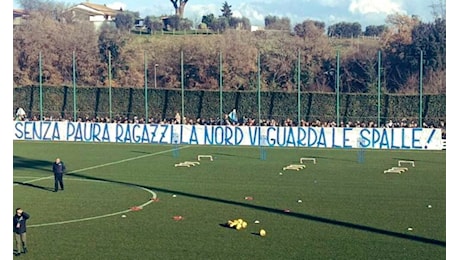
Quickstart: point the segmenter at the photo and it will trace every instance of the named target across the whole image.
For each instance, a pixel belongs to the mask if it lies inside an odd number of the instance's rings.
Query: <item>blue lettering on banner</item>
[[[286,146],[286,140],[287,142],[286,137],[286,128],[283,128],[282,135],[281,134],[280,128],[279,127],[274,129],[277,133],[277,142],[278,146],[282,146],[280,147]]]
[[[138,124],[112,124],[80,122],[28,121],[14,121],[14,139],[31,140],[58,141],[93,142],[143,143],[217,145],[235,146],[239,145],[291,147],[336,148],[353,148],[358,146],[356,140],[360,140],[362,148],[391,149],[443,149],[440,143],[441,137],[441,129],[407,128],[334,128],[312,127],[240,126],[178,125]]]
[[[259,140],[258,142],[260,142],[259,137],[260,135],[260,127],[256,127],[250,126],[252,127],[248,127],[249,137],[251,146],[252,145],[256,145],[256,140]],[[268,132],[267,135],[268,137]],[[269,144],[270,146],[270,143]]]
[[[381,139],[379,148],[387,148],[391,147],[389,145],[390,143],[387,131],[386,129],[383,129],[382,133],[382,137]],[[394,139],[392,138],[391,137],[393,136],[393,132],[392,131],[391,135],[390,139]]]
[[[353,128],[345,127],[347,128],[343,128],[343,148],[352,148],[352,145],[348,145],[348,143],[350,140],[350,139],[346,137],[350,134],[347,134],[351,131],[353,131]]]
[[[276,139],[274,138],[269,138],[271,137],[271,133],[269,132],[275,131],[277,130],[273,127],[268,127],[266,137],[267,135],[268,140],[266,141],[268,141],[268,145],[271,146],[275,146],[276,142]],[[260,145],[260,140],[259,140],[259,144],[257,145]],[[257,134],[260,135],[260,133]],[[257,138],[259,139],[261,138]]]
[[[231,140],[233,136],[233,132],[231,128],[227,126],[225,128],[225,144],[228,145],[233,145],[232,141]]]
[[[204,144],[210,144],[210,145],[214,144],[214,126],[206,126],[204,130]]]
[[[284,128],[284,130],[288,129],[289,131],[288,130],[288,135],[286,143],[287,146],[290,145],[296,146],[295,138],[294,136],[294,132],[292,127],[288,127],[290,128]]]
[[[306,146],[305,142],[304,144],[303,142],[306,137],[307,134],[306,133],[304,129],[305,128],[298,128],[297,137],[297,146]]]
[[[314,128],[309,127],[308,130],[308,147],[313,147],[317,141],[318,136],[317,133]]]
[[[118,123],[116,125],[115,137],[115,141],[118,142],[123,142],[123,140],[121,138],[123,134],[123,125],[122,125]]]
[[[419,134],[421,134],[422,130],[421,128],[413,128],[412,131],[412,148],[418,149],[422,149],[424,147],[422,147],[420,138],[415,137]]]
[[[342,146],[341,145],[337,145],[335,141],[336,140],[335,133],[336,131],[335,130],[339,128],[332,128],[332,147],[335,148],[342,148]]]
[[[57,122],[39,121],[41,122],[25,121],[19,121],[15,123],[15,127],[16,131],[15,136],[20,139],[24,138],[26,140],[42,140],[59,141],[60,137],[59,128]]]
[[[166,139],[166,135],[168,128],[169,125],[160,125],[162,129],[161,130],[161,137],[159,141],[160,144],[167,144]]]
[[[215,131],[215,144],[220,145],[222,145],[224,141],[224,137],[223,136],[224,132],[221,126],[217,126],[214,131]]]
[[[197,135],[195,126],[192,126],[189,142],[191,144],[199,144]]]
[[[234,145],[240,145],[243,140],[244,135],[243,134],[243,130],[239,127],[235,127],[234,140]]]
[[[327,147],[326,137],[325,130],[326,129],[322,128],[320,130],[318,141],[317,147],[321,147],[321,146],[325,148],[326,147]]]
[[[150,143],[156,143],[154,139],[155,139],[157,130],[158,130],[158,125],[154,124],[149,125],[153,128],[153,132],[152,130],[151,135],[149,139],[150,139]]]
[[[370,135],[370,130],[365,128],[360,131],[359,135],[361,139],[361,143],[362,147],[369,147],[371,143],[371,142],[368,136]]]

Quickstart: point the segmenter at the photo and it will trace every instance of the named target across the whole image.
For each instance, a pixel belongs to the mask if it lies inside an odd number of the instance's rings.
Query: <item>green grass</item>
[[[446,259],[446,151],[421,151],[365,150],[365,163],[358,163],[356,150],[346,149],[267,148],[267,161],[260,160],[258,147],[182,146],[177,159],[172,156],[172,146],[150,145],[71,143],[60,142],[14,141],[14,171],[13,206],[24,208],[31,216],[28,229],[29,253],[23,258],[36,259],[418,259]],[[49,191],[53,186],[50,169],[52,161],[58,156],[65,162],[69,172],[65,177],[66,191],[55,193]],[[384,170],[397,165],[398,160],[415,160],[415,167],[402,174],[383,174]],[[214,155],[214,161],[203,161],[196,167],[174,167],[175,162],[194,161],[200,153]],[[299,164],[299,157],[315,157],[318,164],[308,163],[306,169],[298,171],[281,170],[287,164]],[[238,218],[248,221],[248,228],[241,230],[231,229],[223,226],[226,222]],[[121,212],[146,203],[142,210],[126,212],[127,218],[121,218]],[[256,235],[262,227],[268,232],[266,238]],[[153,195],[148,190],[158,197],[160,201],[149,203]],[[175,221],[172,216],[183,216],[183,220]]]

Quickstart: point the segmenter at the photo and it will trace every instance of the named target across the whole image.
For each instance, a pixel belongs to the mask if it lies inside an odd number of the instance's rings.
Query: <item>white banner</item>
[[[442,144],[441,129],[427,128],[350,128],[308,127],[232,126],[184,125],[162,124],[126,124],[84,123],[48,121],[13,121],[14,127],[13,140],[36,140],[86,142],[144,143],[161,144],[187,144],[210,145],[253,146],[296,147],[345,148],[402,149],[419,149],[442,150]]]

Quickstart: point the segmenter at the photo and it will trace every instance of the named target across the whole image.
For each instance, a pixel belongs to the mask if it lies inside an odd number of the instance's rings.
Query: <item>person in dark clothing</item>
[[[64,188],[63,175],[66,169],[65,165],[64,164],[60,159],[61,158],[56,158],[55,162],[53,164],[52,171],[53,169],[54,177],[54,192],[57,192],[58,190],[59,185],[62,191]]]
[[[15,255],[18,256],[22,253],[24,253],[24,254],[28,252],[27,248],[26,237],[26,224],[27,218],[28,220],[30,216],[20,208],[16,208],[16,213],[13,218],[13,229],[16,245],[15,251]]]

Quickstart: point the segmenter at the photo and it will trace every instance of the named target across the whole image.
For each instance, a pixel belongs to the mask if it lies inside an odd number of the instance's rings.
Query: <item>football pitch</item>
[[[21,207],[30,214],[27,233],[29,252],[20,258],[36,259],[281,259],[446,259],[446,151],[364,150],[364,161],[359,162],[357,149],[265,148],[263,157],[259,147],[223,146],[185,146],[134,144],[15,141],[13,145],[13,216],[16,207]],[[53,193],[54,181],[50,166],[56,157],[60,157],[67,167],[67,173],[64,177],[65,190]],[[227,225],[228,221],[237,219],[247,222],[247,227],[238,230]],[[414,162],[402,164],[403,172],[383,173],[389,169],[399,166],[398,161]],[[305,165],[297,169],[286,169],[290,165]],[[258,235],[261,228],[267,232],[265,236]],[[311,158],[300,163],[300,158]]]

